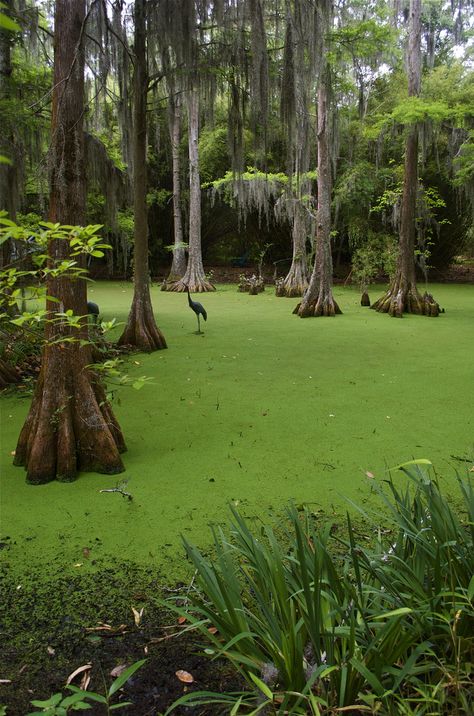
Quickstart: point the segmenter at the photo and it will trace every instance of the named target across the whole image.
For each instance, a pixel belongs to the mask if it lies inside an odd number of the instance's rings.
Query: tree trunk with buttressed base
[[[293,250],[292,263],[288,273],[284,280],[278,295],[285,297],[298,297],[303,295],[309,286],[306,250],[306,228],[304,218],[302,214],[303,210],[299,205],[295,205],[294,212],[292,233],[293,243]]]
[[[17,444],[14,464],[26,467],[28,483],[38,484],[55,480],[72,481],[79,471],[94,471],[114,474],[123,471],[123,464],[119,453],[125,450],[124,440],[119,426],[106,399],[104,389],[89,366],[92,362],[90,345],[80,346],[78,339],[87,339],[88,329],[86,319],[79,329],[69,328],[64,322],[47,322],[45,346],[43,350],[41,369],[31,406]],[[82,225],[85,217],[85,183],[83,133],[84,93],[84,58],[83,51],[85,0],[56,0],[55,13],[54,68],[53,90],[50,195],[49,221],[70,225]],[[47,292],[60,302],[46,301],[49,315],[71,309],[75,315],[87,316],[86,282],[82,279],[62,276],[48,279]],[[69,256],[68,240],[52,239],[48,247],[50,261],[68,260]]]
[[[400,222],[399,253],[395,275],[387,292],[370,307],[379,312],[385,312],[394,317],[402,317],[404,312],[438,317],[440,311],[439,306],[430,294],[421,295],[416,286],[415,263],[414,252],[415,248],[418,180],[418,126],[414,125],[408,130],[405,145],[404,179]],[[420,91],[421,77],[421,0],[410,0],[410,20],[407,63],[408,69],[408,96],[418,96]]]
[[[301,317],[334,316],[342,312],[333,297],[332,284],[331,219],[331,195],[332,183],[329,145],[330,135],[330,70],[326,62],[320,73],[318,89],[318,109],[317,132],[318,158],[318,175],[317,182],[318,200],[316,234],[316,252],[314,266],[309,286],[302,299],[293,312]],[[330,5],[329,1],[323,0],[325,5]]]
[[[119,340],[119,345],[131,345],[143,351],[151,351],[167,348],[165,338],[156,325],[151,301],[148,251],[147,187],[147,169],[146,164],[147,142],[147,101],[148,81],[146,47],[146,0],[136,0],[135,4],[134,59],[135,63],[133,83],[134,91],[133,163],[134,171],[134,295],[126,326]]]
[[[205,275],[202,259],[201,236],[201,194],[199,164],[199,152],[198,148],[199,136],[199,92],[197,86],[192,86],[188,92],[188,110],[189,124],[188,135],[190,186],[189,213],[189,234],[188,263],[186,273],[182,279],[169,286],[169,290],[180,291],[186,291],[188,287],[192,292],[205,292],[214,291],[215,287],[208,281]]]

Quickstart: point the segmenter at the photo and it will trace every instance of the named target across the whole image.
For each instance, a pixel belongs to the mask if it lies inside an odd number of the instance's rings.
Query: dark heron
[[[98,320],[99,314],[100,313],[98,305],[96,303],[87,301],[87,308],[88,314],[92,316],[93,323],[96,324]]]
[[[193,310],[197,317],[198,323],[198,334],[202,333],[201,332],[200,327],[200,316],[201,314],[206,322],[207,318],[207,313],[201,303],[193,301],[190,296],[189,289],[186,285],[186,289],[188,296],[188,303],[191,309]]]

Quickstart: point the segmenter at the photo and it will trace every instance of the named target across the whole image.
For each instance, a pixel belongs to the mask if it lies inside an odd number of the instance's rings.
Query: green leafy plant
[[[138,669],[140,669],[147,660],[143,659],[136,662],[122,672],[111,684],[105,696],[98,693],[82,689],[70,684],[66,688],[73,693],[65,697],[59,692],[53,695],[47,700],[32,700],[30,704],[42,710],[30,712],[27,716],[40,716],[40,714],[49,714],[49,716],[65,716],[72,711],[79,711],[90,710],[92,707],[91,703],[95,703],[104,705],[105,713],[109,714],[113,711],[133,705],[133,702],[128,701],[114,704],[111,703],[113,698]]]
[[[356,249],[353,254],[352,261],[352,275],[353,279],[359,286],[362,291],[366,291],[369,285],[381,274],[392,276],[395,269],[398,252],[398,248],[395,240],[392,236],[383,234],[376,234],[370,231],[367,241]]]
[[[197,692],[183,696],[176,704],[233,703],[231,713],[259,713],[293,714],[324,713],[333,709],[356,709],[392,715],[403,701],[413,705],[422,697],[431,708],[436,697],[442,713],[463,713],[464,706],[472,707],[468,673],[474,650],[474,493],[469,483],[458,481],[467,519],[463,522],[451,508],[428,471],[431,464],[426,459],[398,466],[409,482],[403,490],[390,478],[387,492],[376,486],[391,518],[390,538],[377,527],[377,519],[361,510],[365,524],[373,519],[376,536],[374,546],[361,545],[351,518],[347,517],[347,538],[333,536],[330,524],[319,525],[311,511],[289,506],[284,537],[279,539],[270,526],[262,525],[256,530],[233,507],[230,537],[220,528],[214,529],[214,559],[210,560],[185,540],[186,551],[197,572],[199,591],[190,594],[190,608],[174,607],[209,643],[204,652],[214,659],[225,657],[243,675],[252,694],[219,695]]]

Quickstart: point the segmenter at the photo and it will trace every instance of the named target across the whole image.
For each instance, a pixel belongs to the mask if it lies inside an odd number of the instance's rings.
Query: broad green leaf
[[[109,697],[116,693],[128,680],[148,659],[143,659],[136,662],[126,669],[111,685],[108,692]]]
[[[70,683],[66,688],[73,692],[82,698],[86,698],[93,701],[103,704],[107,704],[107,699],[103,696],[94,692],[86,691]]]
[[[37,706],[42,708],[46,708],[58,705],[61,701],[62,697],[62,693],[56,693],[49,698],[51,699],[45,700],[33,700],[30,702],[33,706]]]
[[[403,463],[392,468],[391,467],[389,471],[393,471],[405,468],[410,466],[417,465],[423,465],[432,466],[432,462],[430,460],[426,459],[420,458]]]
[[[412,613],[413,609],[406,607],[402,607],[395,610],[375,616],[373,619],[376,620],[387,619],[393,617],[401,616]]]
[[[252,672],[249,672],[249,676],[263,694],[271,701],[273,701],[273,694],[269,687],[260,679]]]
[[[474,576],[473,574],[469,583],[468,590],[468,597],[470,601],[473,601],[474,599]]]
[[[122,703],[109,706],[109,711],[116,710],[126,707],[130,705],[133,705],[133,702],[122,702]]]
[[[19,25],[8,16],[1,12],[0,13],[0,29],[1,29],[13,32],[17,32],[21,29]]]

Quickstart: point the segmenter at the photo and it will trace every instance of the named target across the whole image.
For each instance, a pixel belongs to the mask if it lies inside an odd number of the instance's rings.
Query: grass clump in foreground
[[[186,541],[186,552],[196,568],[199,587],[187,611],[175,606],[206,639],[208,656],[228,658],[244,677],[251,691],[234,694],[193,693],[185,695],[167,713],[179,705],[222,704],[232,713],[317,714],[350,711],[385,714],[468,714],[474,709],[470,670],[474,652],[474,492],[471,485],[458,479],[466,520],[461,522],[440,492],[437,480],[430,477],[424,466],[429,461],[416,461],[400,466],[409,483],[401,489],[390,478],[388,495],[378,490],[390,514],[388,534],[379,531],[375,546],[361,545],[348,515],[346,540],[332,535],[330,527],[319,527],[310,511],[288,508],[288,535],[278,540],[272,528],[263,525],[256,534],[234,508],[230,539],[221,529],[214,530],[215,559],[211,561]]]

